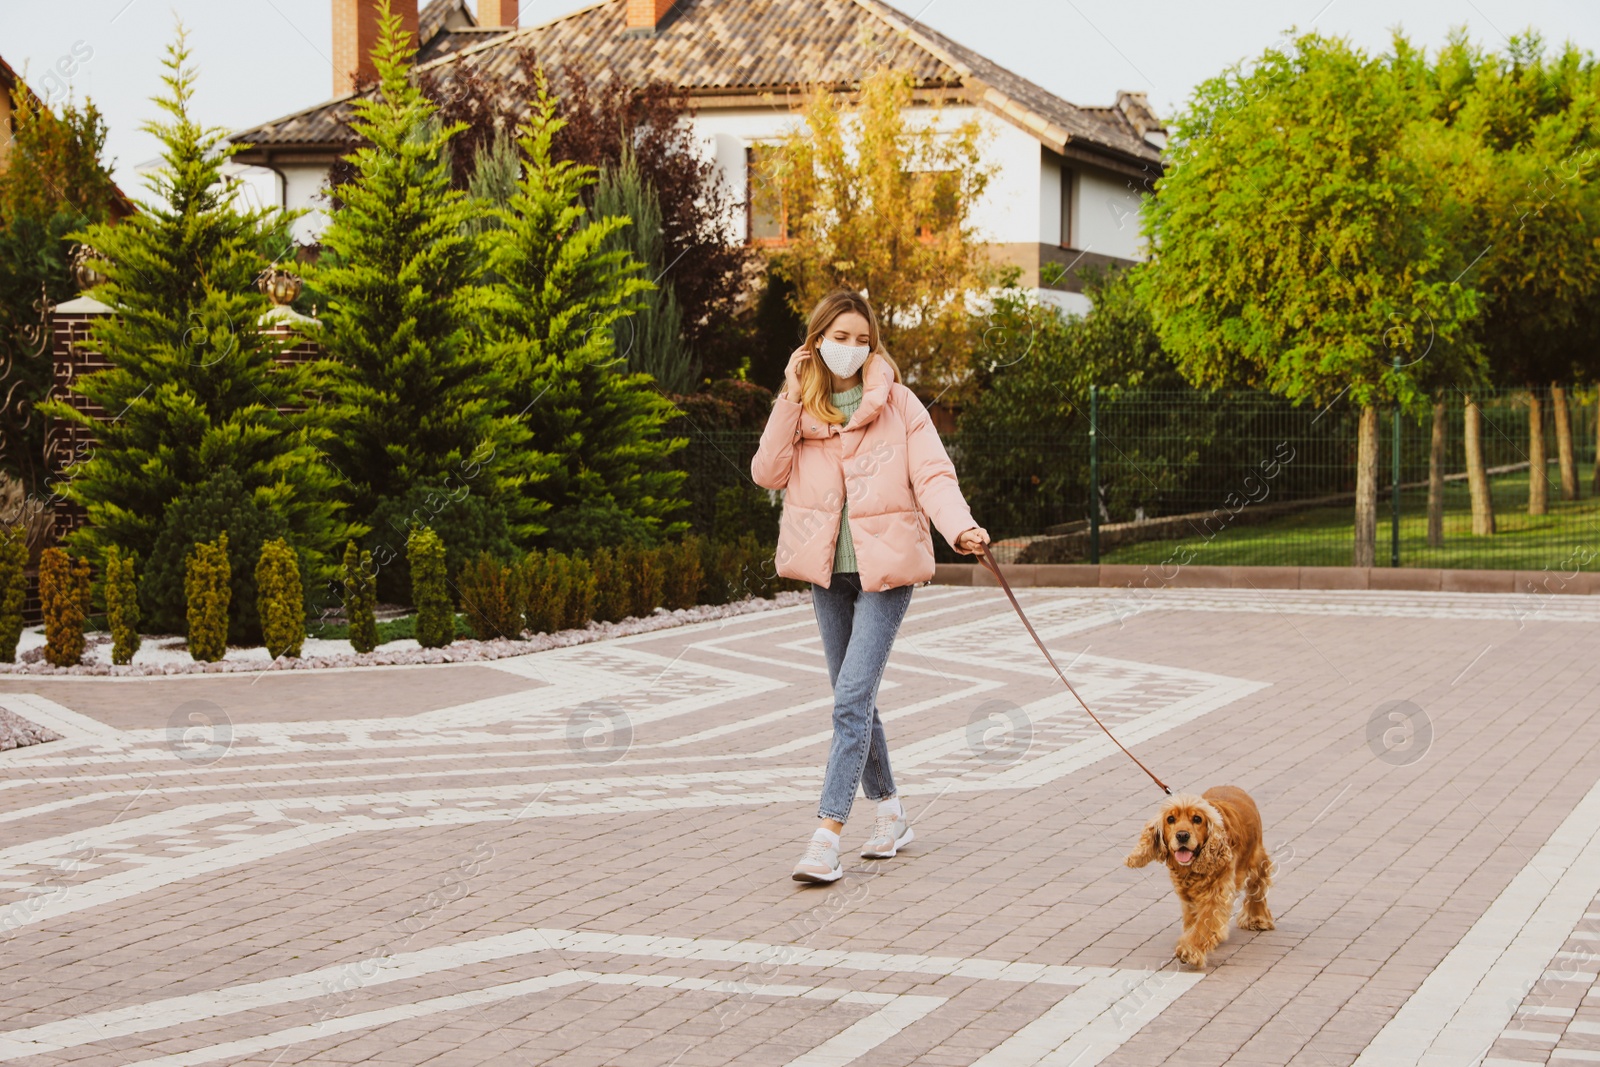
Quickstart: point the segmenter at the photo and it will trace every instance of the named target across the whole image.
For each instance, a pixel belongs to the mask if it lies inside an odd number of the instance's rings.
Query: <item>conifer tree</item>
[[[613,231],[605,244],[608,249],[623,249],[639,262],[654,282],[652,289],[639,293],[639,310],[613,325],[613,341],[616,353],[631,372],[650,374],[662,391],[679,394],[693,393],[699,374],[698,362],[682,337],[682,313],[671,285],[660,281],[671,265],[666,262],[661,207],[656,193],[642,174],[633,153],[625,149],[620,166],[602,168],[594,192],[594,213],[597,218],[624,217],[632,224]]]
[[[57,668],[79,664],[86,647],[84,625],[91,607],[90,566],[86,560],[69,555],[63,548],[49,548],[42,551],[39,568],[39,593],[46,640],[45,659]]]
[[[73,235],[97,250],[107,281],[91,294],[116,310],[95,323],[93,343],[111,362],[110,369],[75,379],[70,387],[107,413],[101,421],[59,402],[42,406],[49,416],[87,426],[98,441],[91,453],[70,468],[59,492],[86,509],[89,525],[73,533],[71,547],[99,561],[110,544],[156,563],[165,557],[156,547],[173,542],[177,558],[202,533],[185,525],[197,495],[215,494],[211,480],[224,471],[237,482],[236,510],[290,539],[316,573],[331,573],[331,548],[350,533],[333,498],[335,479],[319,448],[329,435],[304,397],[313,384],[308,370],[275,362],[285,342],[264,333],[259,321],[270,305],[254,282],[268,262],[260,250],[284,225],[276,209],[247,209],[221,168],[242,146],[225,144],[226,130],[199,126],[190,109],[196,78],[182,26],[164,61],[166,93],[155,101],[170,119],[144,124],[163,143],[162,164],[148,182],[156,199],[117,225],[98,224]],[[157,625],[177,630],[186,614],[181,568],[152,566],[140,580],[142,615]],[[234,601],[234,632],[255,630],[253,601]],[[234,570],[253,570],[253,560],[240,558]],[[236,551],[252,548],[236,538]]]
[[[142,643],[138,628],[140,619],[135,577],[137,558],[112,545],[107,548],[105,555],[104,588],[107,622],[113,638],[112,663],[122,665],[130,663]]]
[[[364,653],[373,651],[379,642],[375,615],[376,591],[376,571],[371,554],[362,550],[352,541],[347,543],[343,559],[342,573],[344,612],[348,627],[348,638],[355,652]]]
[[[256,579],[259,597],[258,609],[264,640],[268,653],[274,658],[299,656],[306,637],[303,585],[297,559],[291,546],[281,538],[263,544],[256,570]]]
[[[346,158],[353,170],[322,238],[324,251],[308,280],[328,301],[315,338],[322,345],[338,431],[328,450],[344,480],[342,492],[353,517],[371,527],[371,544],[403,545],[411,529],[424,524],[441,534],[454,568],[483,551],[506,555],[537,532],[534,503],[523,492],[538,464],[521,421],[508,413],[499,371],[475,330],[481,298],[482,252],[472,219],[486,208],[452,185],[447,146],[462,127],[438,123],[434,107],[408,79],[413,48],[397,14],[380,7],[381,35],[373,56],[381,82],[375,95],[354,101],[352,129],[368,143]],[[379,571],[380,597],[402,599],[411,584],[406,561],[399,557]]]
[[[510,136],[502,132],[477,150],[473,174],[468,181],[468,191],[470,196],[481,203],[497,208],[504,208],[515,194],[521,173],[521,163],[516,144]],[[476,232],[500,227],[503,223],[500,211],[481,211],[471,220],[470,228]]]
[[[538,452],[556,459],[530,493],[542,503],[543,545],[566,550],[638,540],[650,544],[685,528],[670,517],[683,505],[678,495],[685,474],[667,469],[663,460],[685,442],[664,437],[662,427],[676,410],[645,375],[629,373],[613,342],[613,325],[638,307],[638,296],[650,287],[627,252],[607,244],[629,220],[613,216],[585,224],[580,192],[593,181],[593,169],[551,158],[551,140],[562,124],[546,85],[539,85],[519,138],[524,170],[503,217],[504,227],[487,231],[490,267],[501,280],[493,287],[488,319],[512,411],[520,412]]]
[[[418,526],[411,531],[407,543],[413,587],[412,598],[417,610],[415,620],[416,639],[423,648],[443,647],[453,642],[455,633],[455,614],[446,571],[446,550],[438,535],[427,526]]]
[[[0,526],[0,662],[15,663],[16,651],[24,624],[23,616],[27,589],[26,567],[29,556],[24,528],[20,526]]]
[[[215,541],[196,543],[186,560],[185,593],[187,604],[187,635],[189,651],[195,661],[215,662],[223,659],[226,653],[231,579],[227,532],[222,532]]]

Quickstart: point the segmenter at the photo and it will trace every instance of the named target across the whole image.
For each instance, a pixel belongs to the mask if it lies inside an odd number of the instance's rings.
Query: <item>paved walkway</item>
[[[836,886],[804,888],[787,877],[811,829],[829,731],[826,675],[808,606],[487,664],[219,678],[0,681],[0,706],[61,732],[65,740],[0,754],[0,1064],[103,1064],[888,1065],[1524,1064],[1600,1062],[1600,598],[1341,592],[1022,590],[1028,610],[1087,698],[1151,766],[1181,789],[1240,784],[1257,797],[1277,863],[1276,932],[1235,932],[1202,974],[1172,962],[1179,912],[1161,869],[1128,870],[1121,862],[1161,795],[1074,710],[995,590],[919,589],[879,697],[917,841],[895,861],[851,860]],[[860,800],[845,843],[859,847],[871,813]]]

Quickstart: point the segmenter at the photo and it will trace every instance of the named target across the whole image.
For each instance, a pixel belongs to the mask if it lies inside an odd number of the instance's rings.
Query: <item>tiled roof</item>
[[[464,0],[431,0],[418,14],[418,37],[420,46],[424,49],[445,28],[446,20],[453,14],[465,15],[466,24],[476,26],[476,19]]]
[[[482,43],[511,31],[509,27],[481,27],[465,0],[432,0],[418,15],[418,37],[420,44],[415,59],[417,64],[425,64]]]
[[[880,0],[681,0],[654,35],[625,33],[625,0],[604,0],[539,26],[512,30],[479,44],[476,31],[447,36],[474,38],[468,47],[423,64],[447,89],[456,72],[473,67],[491,76],[509,76],[518,70],[517,49],[530,46],[542,67],[554,71],[570,63],[597,81],[616,76],[634,85],[662,79],[702,98],[719,94],[778,92],[813,84],[852,85],[868,69],[886,63],[911,71],[919,86],[962,89],[1057,150],[1071,142],[1132,161],[1159,164],[1160,154],[1122,115],[1078,107],[913,20]],[[263,147],[323,145],[338,150],[356,142],[346,126],[350,95],[236,134],[234,139]],[[426,14],[453,0],[434,0]]]
[[[440,33],[418,51],[416,61],[419,65],[426,64],[455,53],[481,44],[514,31],[507,27],[472,27]]]

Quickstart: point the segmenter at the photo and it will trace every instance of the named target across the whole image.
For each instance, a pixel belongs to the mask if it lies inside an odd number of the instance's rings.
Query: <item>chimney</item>
[[[375,81],[378,75],[370,54],[380,38],[379,0],[332,0],[333,26],[333,89],[335,97],[350,93],[360,82]],[[417,0],[390,0],[390,10],[401,17],[403,29],[409,34],[412,47],[416,46],[418,27]]]
[[[655,33],[662,22],[675,5],[678,0],[626,0],[626,18],[625,31],[631,34],[650,35]]]
[[[1165,127],[1148,103],[1147,94],[1142,92],[1123,91],[1118,92],[1115,106],[1135,129],[1141,138],[1165,144]]]
[[[518,27],[519,0],[478,0],[477,9],[477,22],[480,27],[503,27],[514,28]]]

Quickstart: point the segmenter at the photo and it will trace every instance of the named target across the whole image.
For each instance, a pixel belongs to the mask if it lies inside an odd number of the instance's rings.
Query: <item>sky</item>
[[[1600,3],[1595,0],[1206,0],[889,0],[907,14],[1079,106],[1110,106],[1119,90],[1144,91],[1159,116],[1181,109],[1198,83],[1278,42],[1290,27],[1343,36],[1372,53],[1386,51],[1395,27],[1432,52],[1453,26],[1465,25],[1472,39],[1491,49],[1503,48],[1509,37],[1533,28],[1554,48],[1569,40],[1585,51],[1600,53]],[[0,54],[47,100],[68,94],[94,99],[109,123],[108,151],[119,185],[138,200],[148,196],[136,167],[157,157],[159,144],[139,126],[161,115],[149,100],[161,87],[161,58],[180,18],[188,28],[199,79],[194,105],[199,121],[237,131],[320,102],[331,96],[331,0],[0,0]],[[520,24],[530,26],[587,5],[586,0],[523,0]]]

